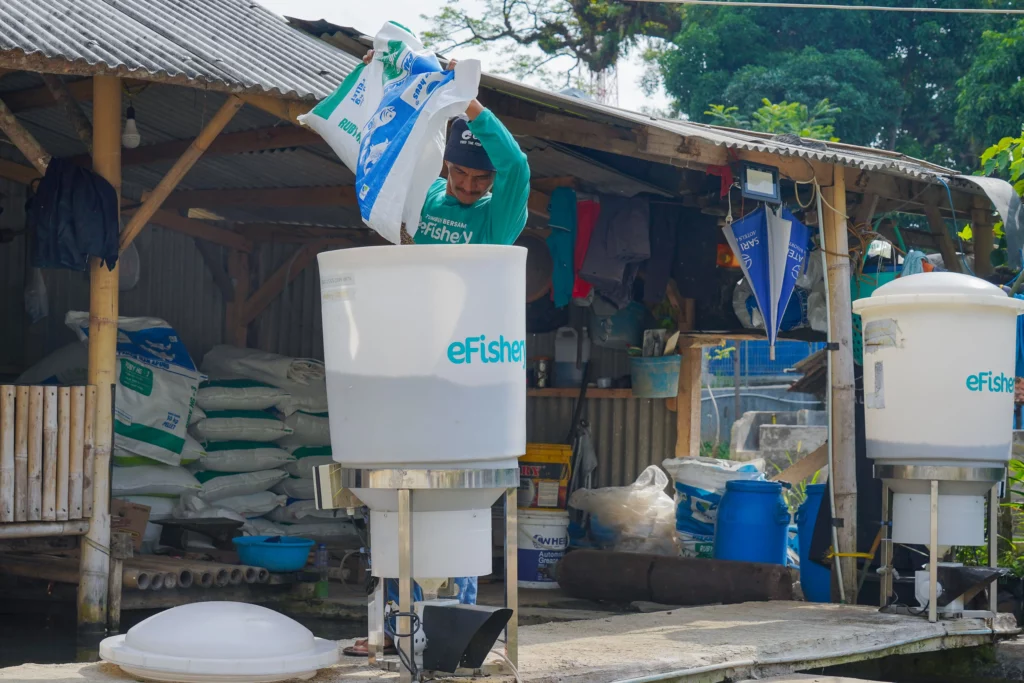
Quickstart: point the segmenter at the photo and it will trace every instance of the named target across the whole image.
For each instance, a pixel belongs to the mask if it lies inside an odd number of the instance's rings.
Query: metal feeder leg
[[[413,578],[411,513],[412,493],[411,489],[398,489],[399,558],[399,609],[402,614],[413,613]],[[397,649],[405,653],[410,663],[415,661],[413,636],[394,638]],[[397,618],[396,633],[412,634],[411,626],[412,620],[407,616],[401,616]],[[405,666],[401,666],[399,678],[401,683],[412,683],[412,674]]]
[[[505,628],[506,644],[505,651],[508,658],[514,666],[518,667],[518,526],[517,522],[518,488],[507,488],[505,496],[505,518],[506,522],[504,554],[505,607],[514,610]]]
[[[938,561],[938,520],[939,482],[932,480],[930,484],[930,536],[929,559],[929,587],[928,618],[931,623],[937,622],[937,593],[938,581],[937,577]]]

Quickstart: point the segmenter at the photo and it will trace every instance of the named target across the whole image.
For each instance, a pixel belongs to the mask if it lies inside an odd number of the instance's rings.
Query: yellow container
[[[518,493],[518,508],[523,509],[535,509],[566,510],[568,489],[571,473],[572,447],[567,445],[534,443],[527,445],[526,454],[519,458],[520,472],[520,487]]]

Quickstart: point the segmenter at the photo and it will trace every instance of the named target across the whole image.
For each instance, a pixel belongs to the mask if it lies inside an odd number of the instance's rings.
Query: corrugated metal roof
[[[202,83],[232,91],[269,92],[306,99],[326,97],[358,63],[354,58],[289,25],[285,20],[250,0],[28,0],[4,0],[0,5],[0,50],[37,54],[92,66],[100,66],[139,78],[160,77]]]
[[[837,143],[827,143],[825,150],[774,140],[771,135],[714,126],[682,120],[660,118],[549,91],[491,74],[483,74],[481,86],[560,111],[592,120],[600,120],[621,125],[644,125],[686,137],[693,137],[723,148],[769,153],[782,156],[793,157],[922,180],[934,181],[937,176],[955,177],[956,171],[890,151]],[[350,50],[366,42],[367,38],[359,31],[325,22],[290,19],[291,24],[318,36],[339,36],[343,39],[339,44]]]

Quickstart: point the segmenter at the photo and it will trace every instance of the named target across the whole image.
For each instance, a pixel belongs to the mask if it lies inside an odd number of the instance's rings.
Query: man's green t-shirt
[[[492,191],[471,205],[463,205],[454,197],[447,194],[447,181],[441,177],[429,188],[414,241],[418,244],[483,244],[510,245],[518,238],[526,223],[530,173],[527,158],[511,134],[489,110],[485,109],[467,125],[487,153],[495,169],[495,177]]]

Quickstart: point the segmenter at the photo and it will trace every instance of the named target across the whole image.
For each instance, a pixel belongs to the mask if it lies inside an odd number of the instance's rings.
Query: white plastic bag
[[[712,557],[717,511],[728,482],[735,480],[755,481],[764,479],[763,471],[765,463],[763,459],[742,462],[710,458],[689,457],[668,459],[662,463],[674,481],[675,497],[675,526],[681,554],[685,557]]]
[[[195,493],[187,493],[180,498],[174,509],[173,518],[186,520],[193,519],[226,519],[245,522],[246,516],[222,506],[218,503],[212,504],[199,498]]]
[[[211,503],[227,498],[246,495],[266,491],[283,479],[288,476],[283,470],[272,469],[263,471],[233,474],[210,472],[201,472],[195,477],[201,484],[201,489],[198,495],[206,502]]]
[[[116,447],[167,464],[179,464],[191,412],[199,383],[204,379],[197,369],[175,330],[164,321],[156,318],[138,318],[122,317],[118,319],[117,374],[114,429]],[[84,342],[89,337],[89,313],[70,311],[64,321]]]
[[[88,347],[86,343],[81,341],[75,341],[51,353],[24,372],[17,378],[16,383],[21,384],[48,384],[81,385],[87,383],[88,354]]]
[[[441,170],[447,120],[462,113],[478,93],[481,66],[477,60],[459,61],[454,72],[443,71],[434,52],[425,48],[416,36],[394,22],[387,22],[374,38],[374,58],[368,66],[358,66],[331,96],[321,102],[308,114],[299,117],[299,121],[319,133],[356,177],[355,184],[362,217],[365,223],[395,245],[399,243],[402,223],[410,235],[415,234],[427,191]]]
[[[134,495],[168,496],[173,497],[179,496],[189,491],[198,491],[201,487],[200,482],[184,468],[165,465],[146,465],[133,467],[114,467],[111,484],[111,492],[113,496],[121,498]]]
[[[201,420],[190,428],[192,435],[201,442],[208,443],[223,441],[273,442],[292,433],[291,428],[273,414],[265,411],[235,411],[208,411],[205,419]]]
[[[652,465],[643,471],[631,486],[576,490],[570,498],[568,506],[591,514],[591,523],[596,521],[601,527],[611,531],[614,536],[610,548],[617,551],[674,555],[676,551],[673,535],[675,518],[675,509],[672,499],[664,492],[669,483],[669,477],[657,465]]]
[[[194,469],[198,471],[213,471],[234,473],[251,472],[279,468],[296,459],[289,452],[271,443],[240,441],[230,441],[226,442],[212,442],[206,445],[206,454]]]
[[[267,410],[289,396],[287,391],[257,380],[245,379],[229,379],[227,380],[208,380],[199,386],[196,399],[197,406],[205,411],[242,410]]]
[[[281,481],[272,488],[273,492],[286,496],[291,499],[300,500],[315,500],[315,483],[313,479],[309,479],[290,477]]]

